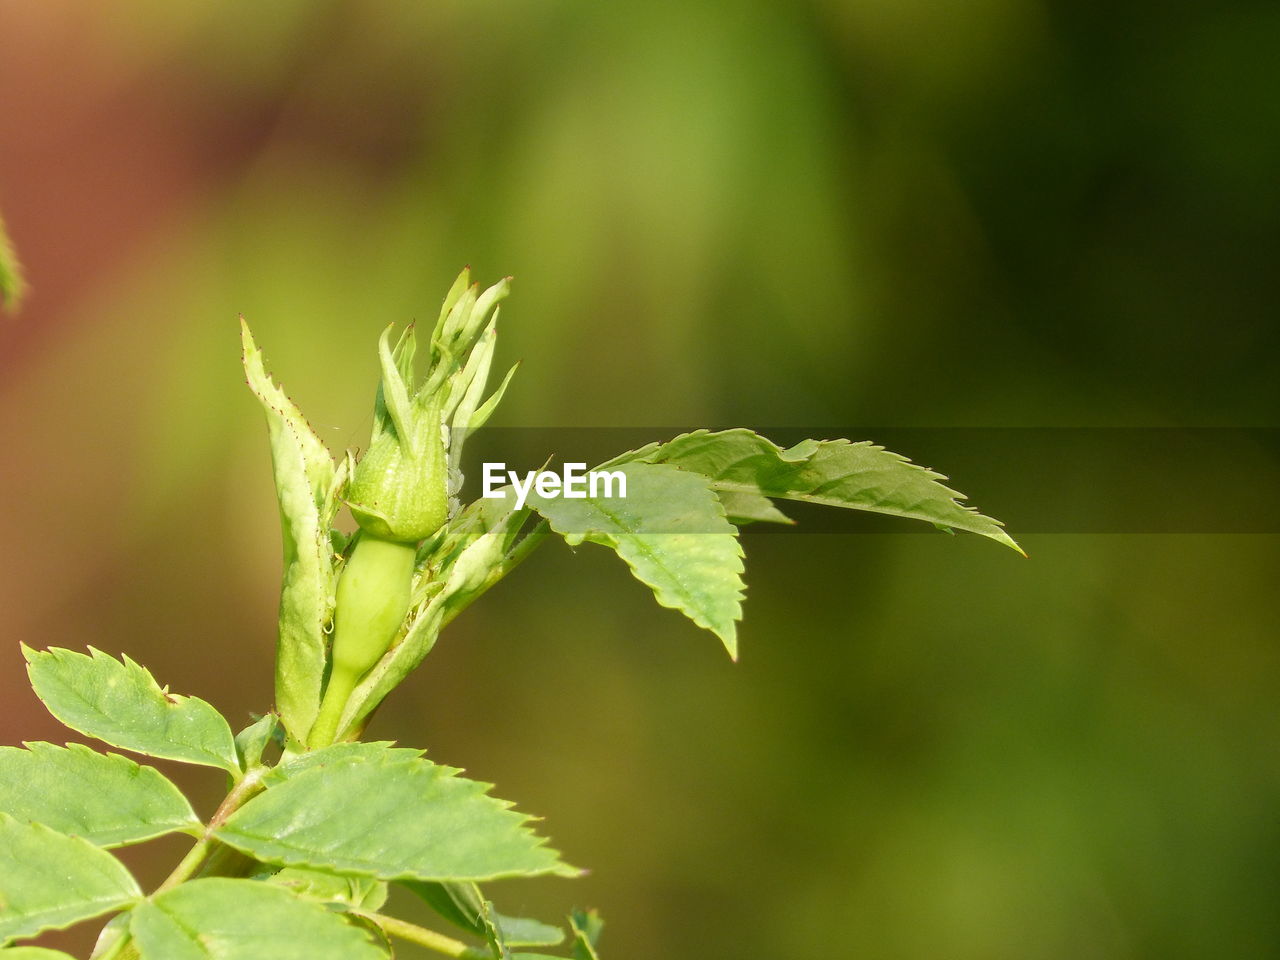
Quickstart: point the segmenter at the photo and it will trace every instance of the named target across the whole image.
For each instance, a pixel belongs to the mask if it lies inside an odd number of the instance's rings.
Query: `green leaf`
[[[350,763],[384,763],[390,760],[410,760],[420,758],[424,751],[410,748],[396,747],[389,741],[353,741],[333,744],[322,749],[286,756],[279,765],[267,772],[263,781],[266,786],[275,785],[312,768],[330,768],[337,764]]]
[[[573,910],[569,919],[574,938],[574,960],[600,960],[597,947],[603,925],[603,921],[596,910],[587,911]]]
[[[148,671],[126,656],[121,662],[90,646],[90,656],[57,647],[39,652],[23,645],[32,687],[51,713],[69,728],[122,748],[166,759],[217,767],[238,775],[239,769],[232,733],[224,718],[207,702],[170,693],[160,687]]]
[[[497,948],[508,947],[553,946],[563,942],[565,934],[561,928],[528,918],[509,917],[494,910],[491,903],[485,900],[478,886],[473,883],[408,881],[401,884],[422,898],[444,919],[473,934],[494,941],[492,931],[496,930],[498,943],[492,944]]]
[[[238,810],[216,833],[219,839],[264,862],[309,867],[386,880],[477,880],[546,874],[574,876],[579,872],[567,866],[527,828],[527,818],[509,809],[509,804],[486,796],[488,785],[456,777],[456,770],[421,759],[354,759],[308,768],[273,786]]]
[[[277,717],[269,712],[235,735],[234,742],[241,767],[246,771],[260,765],[264,751],[275,735],[277,728]]]
[[[497,925],[501,931],[507,945],[511,947],[554,946],[564,941],[565,933],[562,928],[530,918],[509,917],[497,912],[496,917]]]
[[[332,614],[335,579],[328,530],[337,506],[337,496],[348,470],[335,468],[331,455],[306,421],[299,409],[270,378],[248,327],[242,320],[243,363],[250,387],[266,411],[276,489],[281,519],[284,554],[284,571],[280,606],[276,675],[276,705],[286,729],[299,742],[304,742],[319,708],[326,653],[326,628]]]
[[[0,746],[0,810],[20,820],[39,822],[61,833],[79,836],[98,846],[111,847],[134,843],[177,831],[199,831],[200,823],[181,791],[156,770],[115,754],[102,754],[75,743],[62,748],[47,742],[26,743],[27,749]]]
[[[77,837],[66,836],[38,823],[23,823],[0,812],[0,946],[15,938],[32,936],[48,929],[61,929],[130,904],[142,895],[138,885],[123,865],[110,854]]]
[[[387,954],[362,930],[319,903],[299,897],[281,887],[251,880],[212,878],[185,883],[142,903],[134,910],[130,928],[143,960],[350,960],[386,960]]]
[[[18,946],[0,950],[0,960],[75,960],[71,956],[60,951],[36,947]]]
[[[462,929],[477,935],[483,935],[482,914],[484,910],[484,900],[476,883],[460,882],[401,881],[401,885],[419,896],[444,919]]]
[[[767,497],[755,492],[748,491],[720,490],[718,494],[730,522],[739,525],[754,522],[767,522],[794,525],[795,521],[785,515]]]
[[[387,883],[365,877],[352,877],[309,868],[287,867],[266,878],[268,882],[284,887],[301,896],[366,911],[376,911],[386,902],[388,892]]]
[[[627,463],[616,468],[626,475],[626,497],[546,498],[531,494],[529,502],[571,546],[586,540],[610,547],[627,563],[635,577],[652,588],[660,605],[678,610],[719,637],[732,657],[737,655],[736,622],[742,616],[742,549],[736,538],[736,529],[726,518],[723,506],[704,477],[663,464]]]
[[[15,309],[21,300],[25,288],[21,267],[8,236],[4,221],[0,217],[0,307]]]
[[[717,432],[699,430],[618,458],[619,462],[636,459],[652,463],[665,463],[708,477],[718,492],[783,498],[829,506],[862,510],[919,520],[979,534],[1022,552],[996,521],[959,502],[964,496],[938,482],[947,478],[869,442],[806,440],[786,450],[747,429],[734,429]]]

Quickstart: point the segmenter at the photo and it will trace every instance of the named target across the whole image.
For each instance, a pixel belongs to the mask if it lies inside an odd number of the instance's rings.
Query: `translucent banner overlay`
[[[752,428],[784,448],[808,438],[867,440],[948,476],[947,485],[967,496],[966,504],[1002,521],[1011,535],[1053,533],[1280,534],[1280,428],[925,428],[827,427]],[[592,468],[626,451],[689,432],[689,428],[485,428],[468,439],[464,459],[466,502],[480,496],[482,464],[501,462],[518,473],[546,468],[559,471],[565,462],[581,462]],[[928,531],[928,527],[909,520],[780,499],[775,503],[797,523],[794,527],[755,522],[742,528],[751,534],[900,533]]]

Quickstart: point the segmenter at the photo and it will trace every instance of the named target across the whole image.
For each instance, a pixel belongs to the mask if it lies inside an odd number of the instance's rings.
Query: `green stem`
[[[202,865],[216,842],[213,834],[231,815],[253,796],[263,789],[261,781],[266,771],[263,767],[249,772],[223,800],[206,827],[203,835],[178,865],[156,890],[157,895],[191,878]]]
[[[191,878],[203,863],[211,848],[213,841],[211,837],[206,833],[191,849],[164,881],[160,885],[154,893],[161,893]]]
[[[492,960],[489,951],[472,947],[462,942],[436,932],[396,918],[373,912],[351,911],[377,925],[387,934],[417,944],[433,951],[458,960]]]
[[[307,738],[310,749],[318,749],[334,742],[345,706],[357,680],[349,674],[335,672],[330,677],[317,718]]]
[[[258,768],[248,772],[223,800],[206,826],[202,835],[174,869],[156,889],[151,896],[162,893],[192,878],[209,857],[211,850],[222,847],[212,835],[237,809],[263,789],[261,782],[267,768]],[[130,953],[124,952],[131,942],[131,935],[126,928],[102,955],[95,960],[124,960],[137,952],[130,947]]]
[[[128,955],[125,948],[130,948],[129,952],[136,954],[136,949],[132,949],[129,933],[127,929],[121,932],[106,951],[95,960],[123,960]]]

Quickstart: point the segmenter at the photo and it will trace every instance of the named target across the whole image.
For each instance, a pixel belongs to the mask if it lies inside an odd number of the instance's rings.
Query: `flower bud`
[[[389,327],[378,341],[382,376],[375,405],[375,419],[369,448],[356,466],[346,500],[362,530],[381,538],[404,543],[419,542],[434,533],[450,517],[450,493],[460,487],[459,460],[466,433],[488,419],[510,379],[510,373],[493,396],[481,403],[494,348],[497,305],[509,292],[509,278],[481,292],[465,269],[448,293],[431,338],[429,364],[424,380],[415,386],[414,361],[416,342],[412,326],[391,347]],[[450,457],[451,425],[457,429]]]
[[[380,342],[383,376],[375,408],[375,423],[369,449],[359,461],[347,493],[348,504],[362,529],[383,539],[399,542],[416,542],[430,535],[446,521],[448,513],[448,465],[446,433],[442,415],[444,391],[437,389],[434,396],[410,398],[404,375],[412,376],[413,331],[409,329],[392,352],[385,331]]]

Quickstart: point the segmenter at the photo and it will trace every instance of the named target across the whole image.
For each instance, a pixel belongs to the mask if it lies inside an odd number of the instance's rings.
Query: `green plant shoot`
[[[744,587],[740,526],[752,522],[790,523],[776,501],[797,501],[886,514],[976,533],[1018,550],[999,523],[972,510],[935,474],[868,442],[811,439],[785,449],[749,430],[696,431],[621,454],[602,466],[611,483],[567,497],[553,484],[526,484],[517,498],[507,489],[462,505],[461,452],[467,436],[490,418],[512,376],[488,388],[506,280],[481,291],[464,271],[447,295],[418,367],[416,332],[382,333],[372,435],[363,456],[334,459],[295,405],[271,379],[247,325],[241,329],[247,381],[266,413],[283,540],[284,573],[279,610],[274,706],[238,732],[208,702],[167,692],[141,665],[97,651],[24,650],[33,689],[57,719],[82,734],[131,753],[218,769],[229,780],[226,797],[209,820],[200,820],[177,787],[156,769],[115,753],[40,743],[0,748],[0,960],[69,960],[59,952],[10,944],[110,914],[92,960],[388,960],[394,939],[466,960],[599,960],[602,922],[594,912],[571,911],[564,926],[498,912],[484,885],[493,880],[581,873],[534,831],[530,819],[477,783],[409,748],[360,738],[371,713],[429,653],[443,628],[552,535],[613,550],[657,599],[711,633],[736,657]],[[145,891],[111,850],[175,832],[191,837],[191,849],[157,888]],[[412,892],[435,912],[444,930],[412,924],[384,908],[392,885]],[[14,296],[13,266],[0,233],[0,287]],[[359,527],[350,539],[335,529],[344,504]]]

